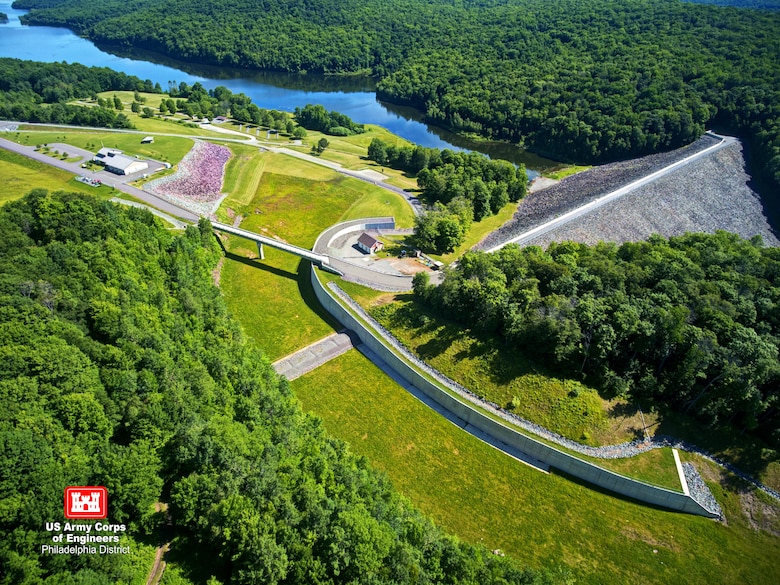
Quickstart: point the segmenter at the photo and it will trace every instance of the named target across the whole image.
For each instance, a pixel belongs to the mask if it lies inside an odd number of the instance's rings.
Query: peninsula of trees
[[[341,583],[542,584],[548,580],[484,549],[467,545],[441,532],[343,444],[326,436],[318,419],[303,413],[286,382],[275,374],[268,360],[247,344],[210,275],[221,253],[207,220],[175,236],[146,210],[120,207],[82,195],[37,191],[0,209],[0,501],[0,579],[4,583],[74,583],[104,585],[144,581],[151,565],[139,561],[138,547],[159,540],[158,529],[171,530],[173,551],[189,572],[218,583],[309,584]],[[71,485],[103,485],[108,488],[111,521],[129,526],[121,541],[136,555],[40,555],[45,523],[62,517],[64,487]],[[154,507],[158,501],[170,502],[172,527]]]
[[[0,119],[114,128],[128,128],[132,126],[127,116],[107,104],[101,104],[97,107],[89,108],[68,104],[71,100],[95,96],[100,92],[112,90],[117,91],[123,90],[161,93],[161,86],[107,68],[87,67],[79,64],[41,63],[0,57]]]
[[[561,160],[600,162],[633,157],[686,144],[700,135],[706,124],[750,137],[759,169],[780,187],[780,12],[742,9],[666,0],[609,1],[605,0],[487,0],[459,2],[408,0],[268,0],[260,4],[248,0],[203,2],[192,0],[117,2],[110,0],[17,0],[15,6],[32,9],[24,22],[70,27],[94,40],[118,46],[140,47],[189,61],[268,70],[374,75],[379,77],[378,97],[422,110],[429,121],[462,132],[511,141]]]

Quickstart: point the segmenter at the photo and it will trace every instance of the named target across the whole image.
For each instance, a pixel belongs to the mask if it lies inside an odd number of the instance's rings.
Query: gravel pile
[[[682,467],[685,479],[689,489],[690,496],[705,509],[721,518],[723,517],[723,512],[716,500],[696,469],[691,463],[683,463]]]
[[[658,436],[620,444],[595,447],[580,444],[503,409],[500,405],[484,399],[435,369],[414,354],[368,313],[334,282],[329,282],[327,286],[344,302],[383,337],[384,341],[405,358],[425,373],[466,400],[522,429],[547,440],[581,454],[602,459],[615,459],[631,457],[657,448],[670,447],[698,454],[726,469],[743,479],[770,496],[780,500],[780,493],[764,485],[732,465],[689,443],[666,436]],[[702,481],[702,486],[697,487],[697,494],[703,494],[710,491]],[[705,506],[707,510],[712,511],[720,509]],[[693,491],[689,480],[689,488],[693,496]],[[697,502],[704,506],[703,502],[695,498]],[[709,497],[714,502],[714,498],[710,493]]]
[[[669,237],[691,232],[713,233],[717,230],[724,230],[738,234],[745,239],[759,234],[767,245],[777,247],[780,243],[764,211],[760,198],[749,186],[750,177],[745,171],[741,144],[735,143],[719,150],[649,184],[641,187],[608,204],[537,237],[528,243],[547,247],[551,242],[568,240],[591,244],[601,241],[622,242],[644,240],[653,233]]]
[[[655,154],[636,159],[602,165],[566,178],[553,186],[530,194],[521,202],[513,218],[476,245],[475,249],[490,249],[517,236],[534,227],[583,205],[632,182],[718,143],[721,140],[710,135],[705,135],[690,145],[670,152]]]

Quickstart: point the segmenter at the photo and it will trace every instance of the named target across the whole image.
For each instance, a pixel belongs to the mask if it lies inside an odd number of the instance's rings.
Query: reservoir
[[[261,72],[197,65],[172,60],[156,54],[139,51],[117,54],[113,48],[100,47],[64,28],[22,26],[18,17],[26,12],[11,8],[12,0],[0,0],[0,11],[8,15],[10,22],[0,25],[0,56],[44,62],[64,62],[105,67],[157,83],[166,91],[170,82],[191,84],[199,82],[208,89],[223,85],[235,93],[245,93],[260,108],[291,112],[310,103],[323,105],[326,109],[341,112],[359,123],[379,125],[412,142],[427,147],[477,151],[494,158],[503,159],[538,171],[557,166],[554,161],[536,156],[510,144],[471,140],[424,123],[416,110],[380,102],[376,99],[374,80],[369,78],[342,77]]]

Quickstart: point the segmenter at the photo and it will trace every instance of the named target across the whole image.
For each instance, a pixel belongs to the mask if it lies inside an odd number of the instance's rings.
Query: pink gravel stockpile
[[[224,177],[225,166],[231,154],[228,148],[206,142],[196,142],[192,149],[181,161],[175,174],[157,180],[147,184],[147,188],[158,194],[183,199],[190,202],[207,203],[213,202],[219,199]]]

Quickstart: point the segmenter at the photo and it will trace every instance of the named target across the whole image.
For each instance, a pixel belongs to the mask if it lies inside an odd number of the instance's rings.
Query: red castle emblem
[[[65,489],[64,498],[64,509],[65,517],[69,519],[103,519],[107,517],[108,510],[107,501],[107,489],[102,486],[72,486]]]

